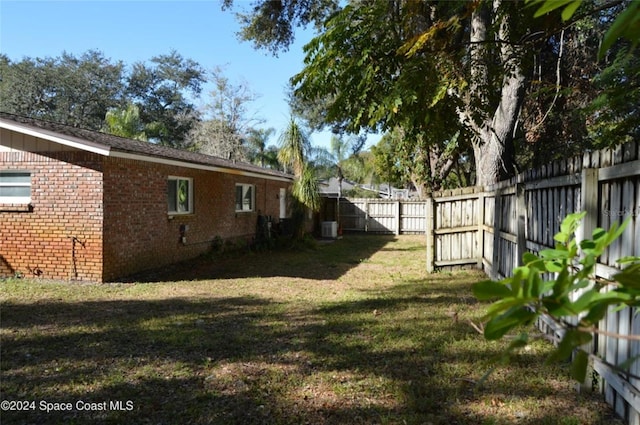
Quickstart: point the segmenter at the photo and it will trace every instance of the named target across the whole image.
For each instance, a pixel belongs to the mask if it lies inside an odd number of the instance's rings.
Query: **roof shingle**
[[[0,120],[10,121],[38,130],[53,132],[63,136],[73,137],[106,146],[114,151],[172,160],[189,163],[245,171],[284,178],[293,179],[291,175],[279,171],[261,167],[248,163],[232,161],[217,157],[200,153],[177,149],[148,142],[139,141],[90,130],[70,126],[58,123],[15,115],[0,111]]]

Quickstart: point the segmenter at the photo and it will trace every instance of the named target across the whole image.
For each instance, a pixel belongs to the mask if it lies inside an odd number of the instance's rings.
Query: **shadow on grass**
[[[464,320],[478,318],[482,313],[468,291],[477,274],[438,275],[410,280],[390,288],[362,291],[362,299],[306,305],[281,303],[258,297],[219,297],[215,295],[186,298],[68,302],[51,299],[28,302],[6,301],[1,306],[0,385],[3,400],[27,400],[74,404],[70,411],[44,412],[40,407],[27,411],[2,411],[2,424],[187,424],[493,424],[551,424],[571,415],[565,406],[575,406],[575,394],[548,384],[546,375],[530,365],[542,363],[544,355],[536,353],[523,357],[477,392],[469,381],[482,375],[501,347],[485,341]],[[500,410],[500,404],[515,398],[553,398],[555,404],[535,413]],[[106,403],[103,409],[89,411],[77,408],[77,401]],[[327,255],[323,261],[349,261],[362,256],[354,251],[349,258]],[[604,408],[593,423],[607,423],[611,416]],[[478,411],[470,408],[484,403],[488,405]]]
[[[256,253],[245,250],[241,250],[222,253],[211,253],[195,259],[119,279],[120,282],[158,282],[182,280],[232,279],[250,277],[287,277],[317,280],[335,280],[373,255],[395,240],[395,236],[379,235],[348,235],[331,243],[312,245],[299,244],[291,248],[281,248]]]

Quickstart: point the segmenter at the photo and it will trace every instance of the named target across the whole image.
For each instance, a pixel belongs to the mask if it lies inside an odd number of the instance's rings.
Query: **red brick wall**
[[[22,170],[31,172],[31,206],[0,204],[0,276],[19,274],[53,279],[102,280],[102,189],[101,156],[81,152],[33,153],[32,152],[0,152],[0,170]]]
[[[0,205],[0,275],[20,274],[56,279],[73,279],[95,281],[111,281],[127,275],[195,257],[209,250],[215,238],[250,240],[255,234],[258,212],[278,218],[279,212],[279,189],[289,187],[288,183],[247,176],[201,170],[79,152],[38,153],[20,152],[0,152],[1,169],[29,170],[32,174],[32,207]],[[167,180],[169,175],[192,178],[194,187],[194,214],[170,217],[167,213]],[[256,192],[254,212],[235,213],[235,183],[255,184]],[[180,227],[187,225],[186,243],[181,243]]]
[[[277,218],[279,213],[279,189],[289,187],[288,183],[240,175],[209,171],[117,158],[108,158],[105,163],[104,246],[105,281],[111,280],[137,272],[195,257],[210,250],[214,238],[250,240],[255,234],[258,212]],[[169,216],[167,212],[167,176],[193,178],[194,214]],[[255,212],[235,213],[235,183],[254,184],[256,189]],[[189,226],[185,233],[186,243],[181,242],[180,226]]]

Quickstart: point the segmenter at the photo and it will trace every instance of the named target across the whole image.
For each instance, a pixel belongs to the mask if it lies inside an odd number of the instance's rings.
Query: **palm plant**
[[[297,122],[292,116],[287,127],[280,137],[280,149],[278,153],[278,159],[285,168],[285,171],[290,170],[293,172],[295,179],[292,188],[293,201],[292,205],[295,233],[296,236],[300,238],[304,235],[304,224],[305,210],[319,211],[320,207],[321,201],[318,189],[317,179],[313,170],[309,165],[306,159],[311,149],[311,144],[308,135],[304,130]]]
[[[267,129],[250,129],[246,140],[249,159],[252,163],[263,167],[278,168],[278,163],[277,158],[272,155],[273,151],[267,145],[268,140],[275,131],[272,127]]]
[[[298,123],[292,115],[285,130],[280,137],[280,149],[278,153],[278,159],[285,168],[285,172],[292,171],[294,176],[298,177],[302,175],[303,171],[307,164],[306,158],[311,149],[311,145],[309,137],[305,130]]]
[[[136,140],[146,141],[147,139],[145,128],[140,117],[139,109],[135,104],[129,103],[125,109],[114,109],[110,110],[106,113],[103,131],[118,136]]]

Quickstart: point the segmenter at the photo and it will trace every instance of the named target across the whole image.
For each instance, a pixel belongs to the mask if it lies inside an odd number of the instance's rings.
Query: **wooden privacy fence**
[[[426,201],[370,199],[356,199],[340,198],[339,203],[339,219],[343,230],[348,231],[399,234],[426,233]]]
[[[473,267],[481,268],[495,280],[510,276],[514,268],[522,265],[522,256],[525,251],[536,253],[554,246],[553,236],[559,231],[562,219],[569,213],[586,210],[587,215],[578,231],[578,238],[590,237],[596,227],[609,228],[612,223],[631,217],[631,221],[621,237],[611,245],[600,258],[596,268],[597,277],[610,278],[621,268],[615,261],[623,256],[640,256],[640,143],[632,142],[615,148],[592,152],[522,173],[510,180],[488,187],[479,187],[442,191],[423,201],[344,200],[340,204],[340,219],[344,230],[351,230],[393,233],[426,233],[427,270]],[[640,361],[635,362],[627,374],[610,367],[640,355],[640,342],[596,334],[589,349],[594,371],[600,376],[598,388],[620,416],[633,425],[640,425]],[[640,335],[640,312],[636,309],[627,308],[620,311],[611,310],[599,324],[599,328],[611,334]],[[562,331],[543,318],[538,325],[542,331],[557,338]]]
[[[586,211],[587,215],[578,232],[577,238],[590,237],[596,227],[609,228],[612,223],[631,217],[631,221],[620,238],[612,244],[600,258],[596,268],[597,277],[610,278],[621,268],[615,261],[623,256],[640,256],[640,159],[639,146],[636,141],[613,149],[593,152],[520,174],[514,178],[489,187],[439,192],[427,201],[427,269],[433,269],[475,265],[495,279],[511,276],[513,268],[522,265],[522,256],[525,251],[536,253],[555,246],[553,237],[560,229],[560,223],[568,213]],[[630,424],[640,425],[640,379],[640,360],[635,362],[627,374],[610,367],[640,355],[640,342],[596,334],[589,349],[595,373],[600,376],[599,387],[608,403]],[[611,310],[599,324],[599,328],[611,334],[640,335],[640,318],[638,309],[627,308],[620,311]],[[561,332],[551,321],[544,319],[539,322],[540,330],[557,338]]]

